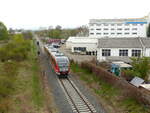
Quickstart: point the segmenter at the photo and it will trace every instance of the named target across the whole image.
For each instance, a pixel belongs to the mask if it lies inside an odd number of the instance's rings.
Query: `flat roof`
[[[147,19],[145,18],[122,18],[118,19],[90,19],[89,23],[97,23],[110,22],[110,23],[113,22],[119,23],[119,22],[123,23],[121,22],[147,22]]]
[[[69,37],[67,41],[67,42],[78,43],[97,43],[98,41],[98,39],[97,38],[89,37]]]
[[[119,66],[120,67],[132,67],[132,66],[128,64],[121,61],[117,61],[119,62],[112,62],[112,64],[115,64]]]

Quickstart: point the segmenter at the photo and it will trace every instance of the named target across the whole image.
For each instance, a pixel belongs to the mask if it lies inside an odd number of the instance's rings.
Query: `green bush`
[[[25,40],[22,35],[18,34],[20,35],[14,35],[11,40],[10,40],[8,44],[7,44],[1,48],[0,49],[0,58],[2,61],[11,60],[20,61],[26,59],[28,55],[28,51],[29,52],[31,47],[30,40]]]
[[[0,40],[4,40],[8,39],[9,36],[8,33],[6,26],[1,22],[0,23]]]
[[[16,77],[18,73],[17,68],[18,70],[18,65],[17,67],[16,62],[4,62],[6,63],[1,63],[0,74],[0,113],[7,113],[7,112],[9,108],[11,103],[10,98],[13,93],[15,89],[15,83]]]
[[[15,35],[13,35],[7,44],[6,44],[0,48],[0,60],[4,62],[0,62],[0,95],[0,113],[7,113],[11,103],[11,95],[13,95],[15,88],[16,76],[17,78],[18,72],[18,68],[19,64],[18,61],[22,61],[27,59],[28,58],[28,54],[31,48],[31,41],[29,40],[24,39],[23,35],[19,34]]]
[[[142,58],[132,58],[132,64],[133,70],[128,72],[131,74],[133,75],[131,76],[137,76],[142,78],[146,80],[148,79],[148,75],[150,71],[150,58],[144,57]]]

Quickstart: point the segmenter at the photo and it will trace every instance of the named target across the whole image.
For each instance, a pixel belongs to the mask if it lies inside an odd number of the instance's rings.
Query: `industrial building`
[[[96,55],[97,53],[97,48],[96,50],[97,46],[98,41],[97,38],[83,37],[69,37],[69,38],[66,42],[66,48],[70,49],[71,51],[71,52],[75,53],[79,52],[78,53],[82,52],[83,54],[83,52],[87,55]]]
[[[144,57],[142,56],[150,57],[150,39],[147,35],[147,28],[150,22],[150,13],[149,16],[146,16],[142,18],[122,19],[91,19],[89,23],[89,36],[87,37],[69,37],[69,38],[66,42],[66,48],[71,49],[69,50],[73,53],[83,53],[83,52],[87,55],[96,55],[98,61],[118,61],[131,62],[130,57]]]
[[[66,42],[66,47],[73,53],[83,53],[83,52],[87,55],[95,55],[97,56],[97,60],[101,62],[102,61],[118,61],[131,62],[130,56],[131,57],[144,57],[142,56],[150,57],[150,38],[145,37],[137,38],[131,38],[127,37],[123,38],[103,38],[79,37],[69,37],[69,38]]]
[[[146,35],[148,24],[149,24],[150,16],[145,16],[147,17],[139,18],[123,19],[90,19],[89,26],[89,37],[96,37],[100,38],[105,37],[120,37],[118,38],[127,37],[144,37],[148,36]]]
[[[97,60],[100,61],[118,61],[122,60],[120,61],[130,62],[130,57],[144,57],[142,56],[150,57],[150,38],[100,38],[99,40],[98,38],[97,55]]]

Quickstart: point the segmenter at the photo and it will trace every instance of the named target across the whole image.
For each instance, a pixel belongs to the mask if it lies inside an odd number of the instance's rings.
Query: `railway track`
[[[65,94],[68,101],[72,108],[73,112],[74,113],[97,113],[95,109],[92,105],[92,104],[89,103],[87,98],[82,94],[74,83],[68,78],[64,79],[59,79],[60,84]]]

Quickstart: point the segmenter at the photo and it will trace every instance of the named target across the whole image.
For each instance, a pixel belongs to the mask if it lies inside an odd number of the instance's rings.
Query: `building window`
[[[137,33],[135,32],[131,33],[134,35],[137,35]]]
[[[108,35],[108,33],[104,33],[104,35]]]
[[[80,51],[85,52],[86,51],[86,47],[74,47],[74,51]]]
[[[122,28],[118,28],[117,30],[122,30]]]
[[[92,24],[91,22],[90,26],[94,26],[93,22]]]
[[[76,47],[74,47],[74,51],[77,51],[79,49]]]
[[[101,26],[101,24],[97,24],[97,26]]]
[[[137,26],[137,24],[132,24],[133,26]]]
[[[96,33],[96,35],[101,35],[101,33]]]
[[[132,56],[135,57],[140,57],[141,55],[141,50],[132,50]]]
[[[111,26],[114,26],[116,24],[111,24]]]
[[[94,35],[94,33],[90,33],[90,35]]]
[[[132,30],[137,30],[137,28],[132,28]]]
[[[114,35],[116,33],[111,33],[111,35]]]
[[[128,56],[128,50],[119,50],[119,56]]]
[[[92,29],[94,28],[90,29],[92,31],[95,29]]]
[[[126,32],[123,34],[128,35],[129,35],[129,32]]]
[[[110,56],[111,54],[111,50],[109,49],[102,49],[102,56]]]
[[[108,30],[108,28],[104,28],[104,30]]]
[[[102,30],[99,28],[97,29],[95,30]]]
[[[129,28],[125,28],[125,30],[129,30]]]
[[[108,24],[104,24],[104,26],[108,26]]]
[[[139,24],[142,26],[143,26],[143,24]]]
[[[123,33],[117,33],[117,35],[121,35]]]
[[[131,24],[125,24],[125,26],[129,26]]]
[[[116,25],[121,26],[123,24],[118,24]]]
[[[86,47],[79,47],[79,51],[84,51],[82,52],[86,51]]]
[[[111,30],[116,30],[113,28],[111,28]]]

